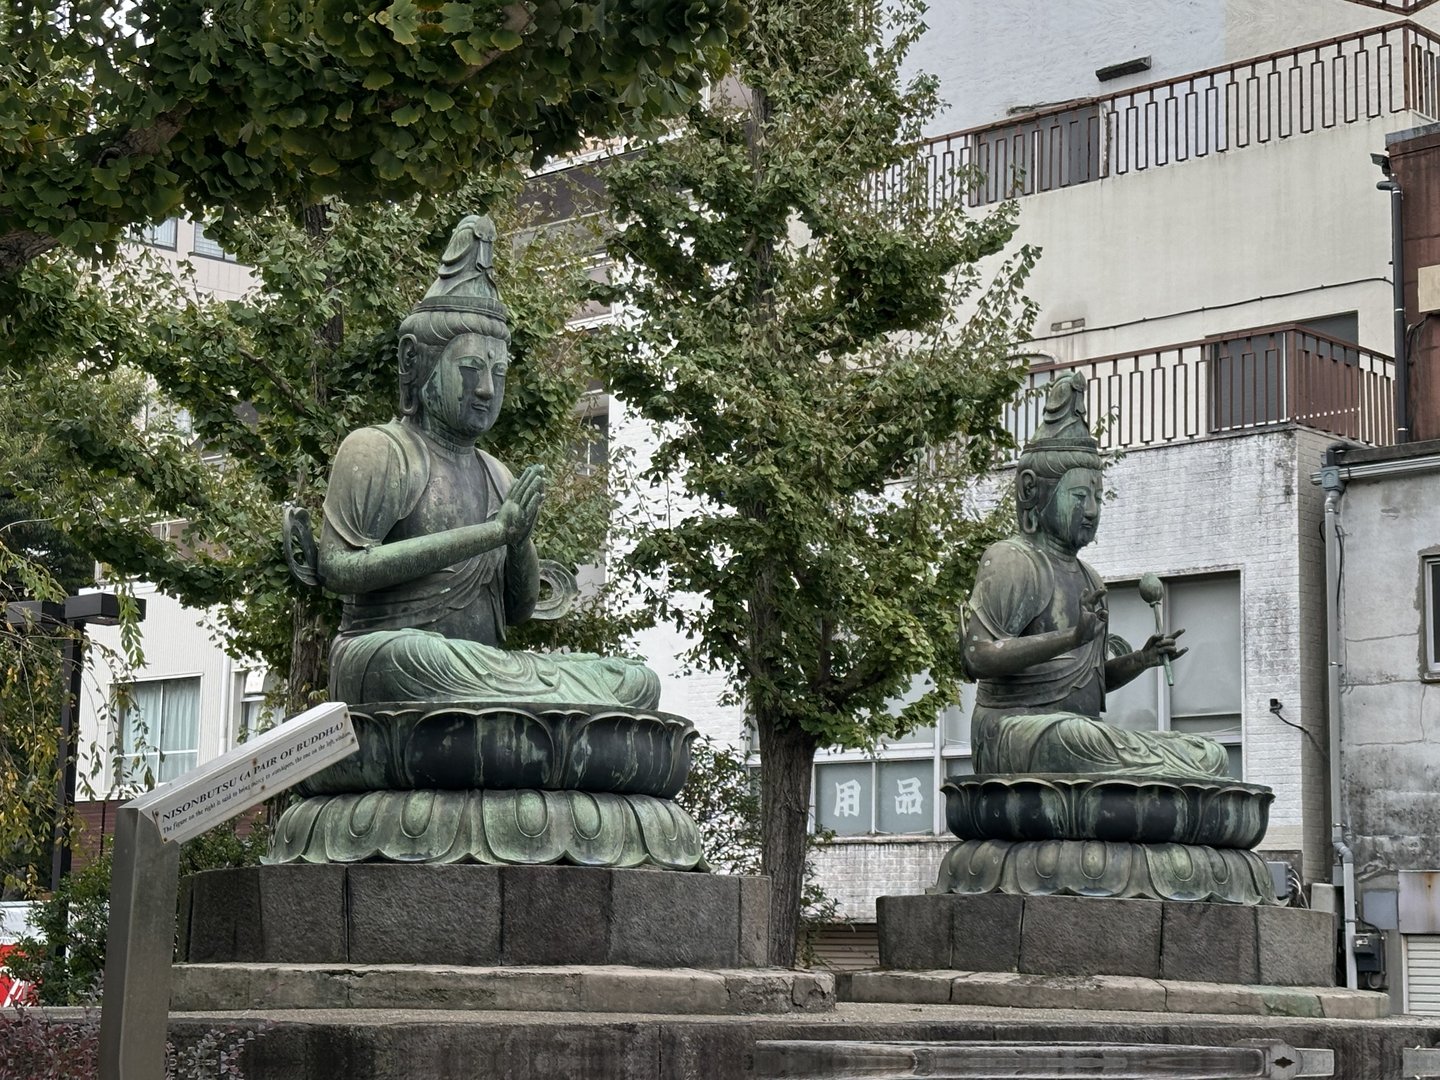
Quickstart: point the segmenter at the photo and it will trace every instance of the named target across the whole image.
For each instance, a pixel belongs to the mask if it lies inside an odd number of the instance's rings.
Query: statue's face
[[[1074,552],[1095,539],[1101,512],[1102,488],[1101,472],[1096,469],[1078,468],[1069,470],[1059,481],[1051,498],[1041,512],[1041,528],[1049,535]]]
[[[421,399],[427,418],[454,437],[472,440],[492,427],[499,415],[503,403],[505,380],[508,364],[508,347],[505,341],[486,335],[465,332],[453,338],[445,347],[422,391]]]

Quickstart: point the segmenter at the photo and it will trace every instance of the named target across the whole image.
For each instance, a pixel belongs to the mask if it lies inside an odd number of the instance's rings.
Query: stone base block
[[[834,977],[828,973],[759,968],[722,970],[638,968],[633,966],[476,968],[444,965],[180,964],[173,968],[172,1008],[179,1011],[224,1012],[263,1007],[273,1009],[402,1009],[661,1014],[666,1015],[741,1015],[831,1011],[835,1006]]]
[[[1062,896],[1018,896],[995,893],[978,895],[950,894],[880,897],[877,903],[880,962],[884,968],[910,970],[954,970],[1073,976],[1113,975],[1177,981],[1285,986],[1325,986],[1334,984],[1334,922],[1328,913],[1291,908]]]
[[[204,872],[188,880],[182,903],[181,957],[191,963],[445,964],[471,966],[554,965],[630,965],[659,968],[694,967],[722,969],[765,966],[769,922],[768,878],[559,866],[404,865],[369,863],[346,866],[266,866]]]
[[[1389,995],[1327,986],[1244,985],[1103,975],[1079,976],[938,970],[934,971],[865,971],[840,973],[837,990],[841,1001],[861,1003],[940,1004],[1013,1008],[1175,1013],[1185,1014],[1274,1016],[1335,1019],[1376,1019],[1389,1015]]]

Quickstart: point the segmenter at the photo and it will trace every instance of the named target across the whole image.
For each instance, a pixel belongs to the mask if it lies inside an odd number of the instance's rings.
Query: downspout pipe
[[[1339,596],[1341,567],[1339,521],[1339,507],[1345,481],[1330,452],[1319,476],[1324,491],[1326,623],[1327,633],[1327,706],[1331,824],[1331,842],[1342,893],[1343,949],[1346,988],[1358,989],[1354,944],[1357,926],[1357,905],[1353,852],[1345,841],[1344,808],[1342,797],[1342,716],[1341,701],[1342,645]]]
[[[1389,192],[1391,212],[1394,374],[1395,379],[1394,402],[1397,444],[1407,443],[1410,439],[1408,388],[1409,381],[1404,266],[1403,194],[1401,186],[1392,174],[1389,155],[1377,154],[1371,156],[1386,178],[1376,184],[1377,189]]]

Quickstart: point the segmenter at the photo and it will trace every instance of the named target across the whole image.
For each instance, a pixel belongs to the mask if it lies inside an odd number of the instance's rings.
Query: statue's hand
[[[1189,649],[1178,647],[1176,639],[1184,633],[1184,629],[1178,629],[1172,634],[1159,633],[1152,635],[1138,652],[1146,668],[1159,667],[1166,658],[1173,661],[1186,653]]]
[[[497,516],[497,521],[503,526],[506,544],[513,547],[524,543],[531,535],[545,492],[545,471],[543,466],[538,464],[527,467],[511,488]]]
[[[1104,633],[1107,623],[1107,616],[1103,601],[1107,591],[1103,588],[1098,588],[1081,595],[1079,616],[1074,633],[1074,647],[1078,648]]]

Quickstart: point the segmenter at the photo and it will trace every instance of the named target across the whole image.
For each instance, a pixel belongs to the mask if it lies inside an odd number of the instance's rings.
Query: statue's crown
[[[1048,383],[1042,419],[1033,436],[1023,449],[1026,454],[1049,451],[1078,451],[1099,454],[1099,444],[1089,429],[1086,405],[1086,380],[1082,372],[1072,371]]]
[[[415,306],[414,311],[438,311],[475,312],[509,322],[508,312],[501,300],[493,272],[494,247],[497,235],[495,225],[489,216],[470,215],[460,220],[442,256],[437,278],[425,295]]]

